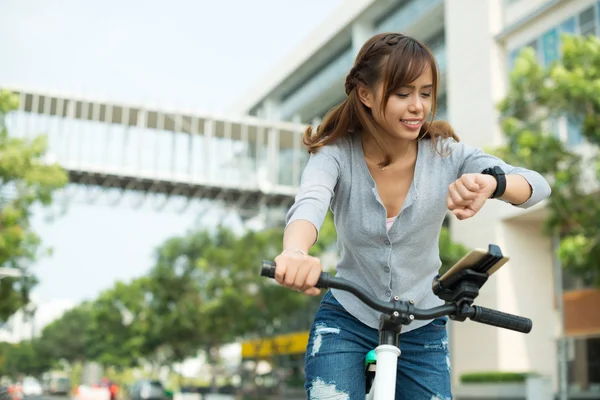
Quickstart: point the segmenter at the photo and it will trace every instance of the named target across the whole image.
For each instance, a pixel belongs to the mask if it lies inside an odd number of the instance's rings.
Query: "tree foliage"
[[[43,161],[47,147],[46,136],[36,136],[29,140],[10,136],[5,121],[7,114],[18,108],[18,97],[6,91],[0,91],[0,266],[24,269],[40,257],[40,239],[31,227],[30,221],[34,207],[38,205],[47,206],[51,204],[53,193],[67,183],[67,174],[57,165],[49,165]],[[37,282],[29,270],[26,278],[18,280],[10,278],[0,279],[0,323],[6,321],[12,314],[29,301],[29,291]]]
[[[562,57],[547,67],[538,64],[534,50],[528,47],[522,51],[510,76],[510,87],[506,98],[500,103],[501,123],[506,139],[506,145],[499,149],[498,154],[509,162],[520,164],[544,174],[551,184],[552,192],[547,204],[549,215],[546,226],[549,234],[558,234],[561,239],[558,254],[564,266],[589,282],[600,286],[600,265],[597,261],[600,257],[600,210],[598,201],[600,194],[598,182],[600,167],[598,152],[600,141],[600,38],[593,36],[586,37],[565,35],[562,39]],[[582,145],[573,146],[559,137],[561,125],[566,125],[573,131],[580,131],[584,140]]]
[[[86,337],[87,329],[91,326],[92,322],[91,303],[83,303],[78,306],[65,312],[62,317],[52,322],[43,328],[41,335],[42,339],[37,341],[35,345],[39,357],[50,360],[58,361],[63,360],[71,363],[86,360]]]
[[[104,366],[110,366],[121,368],[136,366],[143,355],[145,348],[145,339],[149,326],[150,313],[147,304],[147,297],[149,282],[145,276],[134,280],[130,283],[117,282],[113,288],[102,293],[89,307],[89,322],[84,332],[85,337],[83,341],[86,358],[97,362]]]
[[[0,343],[0,376],[7,376],[15,379],[25,373],[34,376],[38,376],[52,366],[52,359],[40,357],[38,352],[32,342],[22,342],[16,344]]]

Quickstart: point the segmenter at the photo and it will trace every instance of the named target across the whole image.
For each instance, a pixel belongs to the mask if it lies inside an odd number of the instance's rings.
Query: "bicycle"
[[[498,246],[490,244],[488,250],[475,249],[470,252],[442,276],[436,276],[432,283],[432,291],[447,304],[429,309],[419,309],[414,306],[414,302],[400,300],[398,296],[387,302],[371,298],[367,292],[355,283],[342,278],[334,277],[326,272],[322,273],[316,287],[323,289],[333,288],[350,292],[363,302],[381,313],[379,328],[379,344],[375,349],[368,352],[365,359],[366,400],[390,400],[395,398],[397,365],[397,361],[400,356],[399,341],[402,326],[408,325],[414,320],[428,320],[448,315],[451,320],[463,322],[467,318],[473,321],[528,334],[533,326],[531,319],[475,305],[473,303],[481,288],[490,276],[508,261]],[[275,277],[275,263],[264,260],[261,269],[261,276],[271,278]]]

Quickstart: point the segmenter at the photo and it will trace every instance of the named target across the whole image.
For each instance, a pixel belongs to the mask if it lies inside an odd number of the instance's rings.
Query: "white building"
[[[230,111],[275,119],[317,122],[333,106],[344,98],[344,80],[361,45],[375,32],[396,31],[416,37],[429,45],[437,57],[442,75],[439,102],[438,115],[449,120],[463,141],[482,148],[501,144],[502,135],[497,124],[496,104],[505,95],[509,70],[519,49],[529,45],[538,49],[540,63],[547,63],[558,57],[560,32],[600,35],[600,0],[353,0],[347,1],[316,30]],[[456,384],[463,373],[473,371],[535,371],[551,377],[557,389],[559,380],[559,353],[557,343],[562,331],[560,299],[564,298],[569,388],[574,391],[600,391],[600,313],[592,311],[600,305],[600,292],[568,283],[564,297],[555,288],[555,281],[560,286],[561,277],[555,273],[551,239],[543,235],[544,204],[523,211],[492,201],[476,218],[463,222],[451,221],[453,239],[469,247],[485,248],[488,243],[497,243],[512,260],[488,282],[478,300],[478,304],[508,312],[531,317],[534,321],[534,329],[528,336],[470,322],[452,324],[453,379]],[[559,132],[569,143],[578,144],[582,138],[573,126],[563,122]]]

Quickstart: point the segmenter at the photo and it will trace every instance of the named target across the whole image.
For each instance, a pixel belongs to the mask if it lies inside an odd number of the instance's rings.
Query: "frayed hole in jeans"
[[[329,327],[325,325],[320,324],[315,327],[314,335],[314,339],[312,345],[311,356],[315,356],[319,351],[322,344],[323,335],[330,334],[339,334],[341,329],[334,327]]]
[[[309,392],[310,395],[309,400],[321,400],[325,399],[332,400],[349,400],[349,394],[344,392],[337,389],[334,383],[328,383],[324,382],[321,378],[316,378],[312,383]]]

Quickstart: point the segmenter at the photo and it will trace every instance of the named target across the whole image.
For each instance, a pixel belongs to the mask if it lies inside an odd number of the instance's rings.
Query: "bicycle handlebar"
[[[385,302],[378,299],[371,298],[367,292],[361,287],[353,282],[342,278],[332,276],[326,272],[322,272],[320,277],[315,287],[322,289],[327,289],[332,288],[346,291],[351,293],[373,309],[381,312],[390,314],[394,312],[399,312],[411,316],[411,319],[423,320],[432,319],[442,316],[456,314],[459,306],[455,303],[450,303],[429,309],[420,309],[408,302],[403,301],[393,302]],[[532,321],[528,318],[518,316],[479,306],[469,306],[469,309],[463,311],[466,316],[472,320],[478,322],[523,333],[529,333],[532,328]],[[265,260],[262,265],[261,272],[261,276],[275,279],[275,263],[270,261]]]

